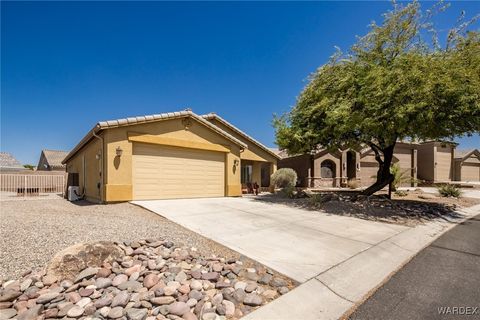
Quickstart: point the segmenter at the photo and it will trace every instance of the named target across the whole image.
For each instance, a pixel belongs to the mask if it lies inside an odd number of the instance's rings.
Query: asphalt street
[[[424,320],[433,319],[480,319],[480,214],[453,228],[424,249],[378,290],[350,316],[350,319],[383,319],[420,319]]]

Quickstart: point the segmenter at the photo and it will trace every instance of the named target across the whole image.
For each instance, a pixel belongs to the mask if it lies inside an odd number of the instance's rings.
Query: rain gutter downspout
[[[104,179],[105,181],[104,174],[104,141],[103,137],[100,136],[95,133],[95,130],[93,130],[92,133],[92,135],[96,138],[100,140],[101,144],[101,153],[100,158],[101,162],[100,171],[101,180],[100,191],[100,200],[103,204],[104,200]]]

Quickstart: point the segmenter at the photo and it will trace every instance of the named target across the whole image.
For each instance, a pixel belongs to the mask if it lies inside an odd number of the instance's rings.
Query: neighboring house
[[[65,171],[65,166],[62,162],[64,158],[69,154],[65,151],[54,150],[50,150],[44,149],[41,153],[37,168],[38,171]]]
[[[313,156],[307,154],[303,155],[299,155],[290,157],[285,154],[279,152],[278,155],[283,156],[281,160],[279,160],[278,165],[278,169],[285,168],[290,168],[296,171],[297,175],[297,186],[301,187],[305,187],[310,186],[311,182],[311,177],[314,177],[315,175],[313,171],[314,164],[313,163]]]
[[[436,183],[441,182],[448,182],[454,180],[454,167],[453,163],[456,144],[449,142],[429,141],[431,142],[425,142],[418,145],[418,178],[424,181]]]
[[[404,185],[414,185],[416,181],[423,181],[429,183],[437,183],[455,181],[480,181],[480,157],[477,149],[464,153],[455,155],[456,144],[451,142],[428,141],[419,143],[413,142],[397,142],[394,152],[393,162],[398,164],[406,177]],[[330,151],[325,149],[318,151],[312,155],[300,155],[283,157],[278,163],[278,168],[293,168],[297,173],[299,180],[299,186],[306,187],[339,187],[346,186],[349,181],[354,180],[359,184],[363,186],[371,185],[375,180],[378,168],[378,164],[372,149],[368,147],[356,150],[352,149]]]
[[[377,174],[378,166],[373,150],[368,147],[361,149],[350,149],[330,151],[326,149],[320,150],[312,155],[298,155],[281,159],[278,164],[278,168],[293,168],[297,173],[299,181],[299,186],[306,187],[341,187],[346,186],[348,182],[353,180],[362,185],[369,185],[373,183]],[[416,144],[401,142],[397,142],[394,152],[393,163],[398,163],[403,171],[405,176],[410,177],[412,182],[407,182],[408,185],[413,184],[416,178]]]
[[[477,148],[472,150],[462,151],[455,152],[454,163],[455,180],[460,181],[465,181],[469,182],[474,181],[480,181],[480,152]]]
[[[255,182],[262,184],[262,174],[269,177],[276,169],[278,156],[260,143],[215,114],[200,116],[189,110],[184,111],[99,122],[62,161],[66,166],[71,184],[78,185],[87,200],[99,202],[108,202],[152,199],[242,196],[242,183]]]
[[[30,169],[24,168],[22,164],[11,154],[6,152],[0,152],[0,172],[2,173],[6,173],[23,172],[30,171]]]

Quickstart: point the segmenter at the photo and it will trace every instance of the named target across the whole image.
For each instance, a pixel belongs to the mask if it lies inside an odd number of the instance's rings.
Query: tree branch
[[[375,158],[377,162],[379,162],[380,165],[383,165],[383,160],[381,158],[380,151],[381,151],[380,149],[375,143],[371,142],[369,144],[370,148],[371,147],[375,154]]]

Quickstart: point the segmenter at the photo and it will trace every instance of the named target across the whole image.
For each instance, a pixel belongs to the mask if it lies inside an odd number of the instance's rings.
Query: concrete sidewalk
[[[419,251],[455,224],[441,220],[412,228],[390,224],[374,222],[353,218],[319,213],[278,204],[265,203],[246,198],[220,198],[214,199],[161,200],[153,201],[138,201],[134,203],[157,213],[192,230],[250,257],[302,283],[297,288],[246,316],[245,319],[337,319],[355,305],[359,303],[373,290],[408,261]],[[458,221],[480,212],[480,205],[463,211]]]

